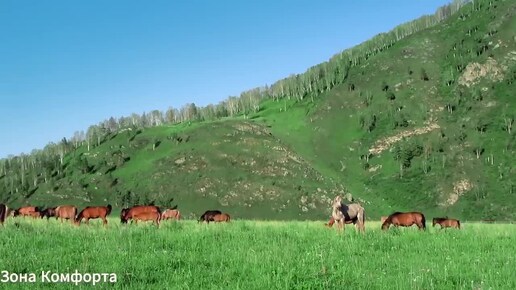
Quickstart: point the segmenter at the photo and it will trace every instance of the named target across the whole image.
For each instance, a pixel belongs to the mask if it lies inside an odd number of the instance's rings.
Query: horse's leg
[[[89,224],[89,222],[90,218],[86,218],[86,222],[85,222],[88,226]]]
[[[105,224],[106,226],[108,222],[107,221],[107,220],[105,216],[103,217],[102,218],[104,226]]]
[[[339,220],[338,225],[339,225],[338,229],[340,230],[338,231],[343,231],[344,229],[344,220]]]

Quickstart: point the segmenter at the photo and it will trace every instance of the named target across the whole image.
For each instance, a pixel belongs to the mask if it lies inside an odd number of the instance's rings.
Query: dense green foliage
[[[112,219],[106,229],[96,222],[79,228],[52,220],[9,220],[0,237],[0,268],[13,273],[36,273],[39,281],[33,284],[3,284],[8,289],[69,289],[74,285],[69,283],[39,283],[40,271],[58,273],[117,273],[117,284],[102,283],[95,286],[105,289],[267,289],[332,289],[341,288],[364,289],[515,289],[516,277],[513,272],[516,265],[515,256],[507,254],[516,252],[516,232],[513,225],[489,225],[464,223],[462,231],[430,229],[423,233],[414,228],[380,232],[378,223],[367,223],[365,236],[359,235],[349,226],[343,234],[322,226],[322,222],[269,222],[237,221],[227,224],[198,224],[192,221],[171,222],[163,223],[159,229],[149,223],[125,226]],[[88,288],[92,284],[80,283],[81,287]]]
[[[324,218],[329,214],[329,200],[336,194],[351,193],[354,199],[363,203],[369,216],[376,217],[398,210],[418,210],[437,215],[446,214],[469,219],[514,219],[516,196],[516,139],[513,127],[516,109],[514,97],[516,74],[515,3],[507,0],[480,0],[464,5],[458,1],[440,9],[434,16],[426,16],[336,55],[327,62],[310,68],[303,74],[291,76],[272,85],[247,91],[218,105],[199,108],[191,103],[180,110],[154,111],[142,116],[134,115],[116,120],[112,118],[81,133],[28,155],[12,157],[0,161],[0,198],[11,207],[27,204],[50,206],[65,203],[80,205],[112,203],[116,207],[153,202],[161,206],[179,205],[186,215],[197,214],[207,208],[222,208],[240,217],[285,219]]]

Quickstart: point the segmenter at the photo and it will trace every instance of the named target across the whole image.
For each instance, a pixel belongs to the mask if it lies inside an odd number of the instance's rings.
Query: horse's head
[[[341,205],[342,200],[341,196],[336,196],[334,199],[333,204],[332,202],[332,207],[335,208],[340,207]]]
[[[383,230],[387,230],[389,228],[390,224],[387,220],[383,222],[381,228]]]

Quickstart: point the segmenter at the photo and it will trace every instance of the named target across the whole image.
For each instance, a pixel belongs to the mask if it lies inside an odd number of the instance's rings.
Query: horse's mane
[[[433,218],[434,221],[439,222],[447,220],[449,218],[445,217],[446,218],[436,217],[438,218]]]

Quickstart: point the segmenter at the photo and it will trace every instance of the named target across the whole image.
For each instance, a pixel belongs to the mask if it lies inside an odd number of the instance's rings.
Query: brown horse
[[[170,219],[180,220],[181,219],[181,215],[179,210],[175,209],[166,209],[161,215],[161,220],[165,220]]]
[[[92,206],[87,207],[80,212],[77,216],[75,220],[75,224],[79,225],[83,219],[86,219],[86,224],[89,224],[89,220],[91,219],[95,219],[99,218],[102,219],[104,225],[107,225],[107,221],[106,216],[110,214],[112,209],[112,207],[109,203],[107,206],[100,206],[90,207]]]
[[[66,205],[64,206],[60,206],[56,207],[55,212],[56,221],[59,218],[63,223],[63,219],[67,219],[71,220],[72,223],[74,223],[77,212],[77,208],[74,206],[70,205]]]
[[[329,222],[324,224],[326,227],[331,228],[335,222],[335,219],[332,217],[331,216]],[[353,223],[353,220],[345,220],[345,224],[349,224]]]
[[[219,210],[208,210],[199,218],[198,223],[201,222],[205,222],[214,221],[213,217],[218,214],[222,214],[223,213]]]
[[[0,225],[2,225],[3,227],[4,222],[8,215],[9,208],[4,204],[0,204]]]
[[[56,215],[55,207],[51,207],[53,208],[48,208],[41,211],[41,218],[46,217],[47,219],[47,220],[51,217],[55,217]]]
[[[398,228],[400,226],[405,227],[409,227],[415,224],[421,230],[426,230],[426,225],[425,216],[420,212],[408,212],[404,213],[400,212],[395,212],[387,217],[387,219],[383,222],[381,226],[382,230],[387,230],[391,224]]]
[[[148,212],[144,212],[134,213],[136,214],[132,215],[132,218],[136,224],[139,221],[137,220],[146,221],[152,221],[157,224],[155,225],[159,228],[161,214],[159,212],[151,211],[146,211]]]
[[[213,220],[211,221],[218,222],[230,222],[230,215],[226,213],[220,213],[222,214],[217,214],[213,216]],[[209,223],[209,219],[207,222]]]
[[[34,206],[24,206],[26,207],[21,207],[14,211],[14,216],[33,216],[34,218],[34,212],[39,212],[39,208]]]
[[[160,209],[156,206],[148,206],[138,205],[140,206],[135,206],[126,210],[127,211],[122,210],[121,217],[121,222],[126,224],[128,220],[133,219],[137,215],[142,214],[140,213],[154,212],[159,213],[157,214],[161,215]]]
[[[456,219],[450,219],[446,217],[444,218],[433,218],[432,222],[432,226],[435,227],[436,224],[439,224],[441,227],[441,229],[449,227],[454,228],[460,229],[460,221]]]
[[[338,229],[343,230],[346,223],[353,223],[359,232],[365,232],[365,210],[361,205],[357,204],[351,204],[347,205],[342,203],[342,199],[340,196],[336,196],[333,202],[332,209],[332,216],[338,226]]]

